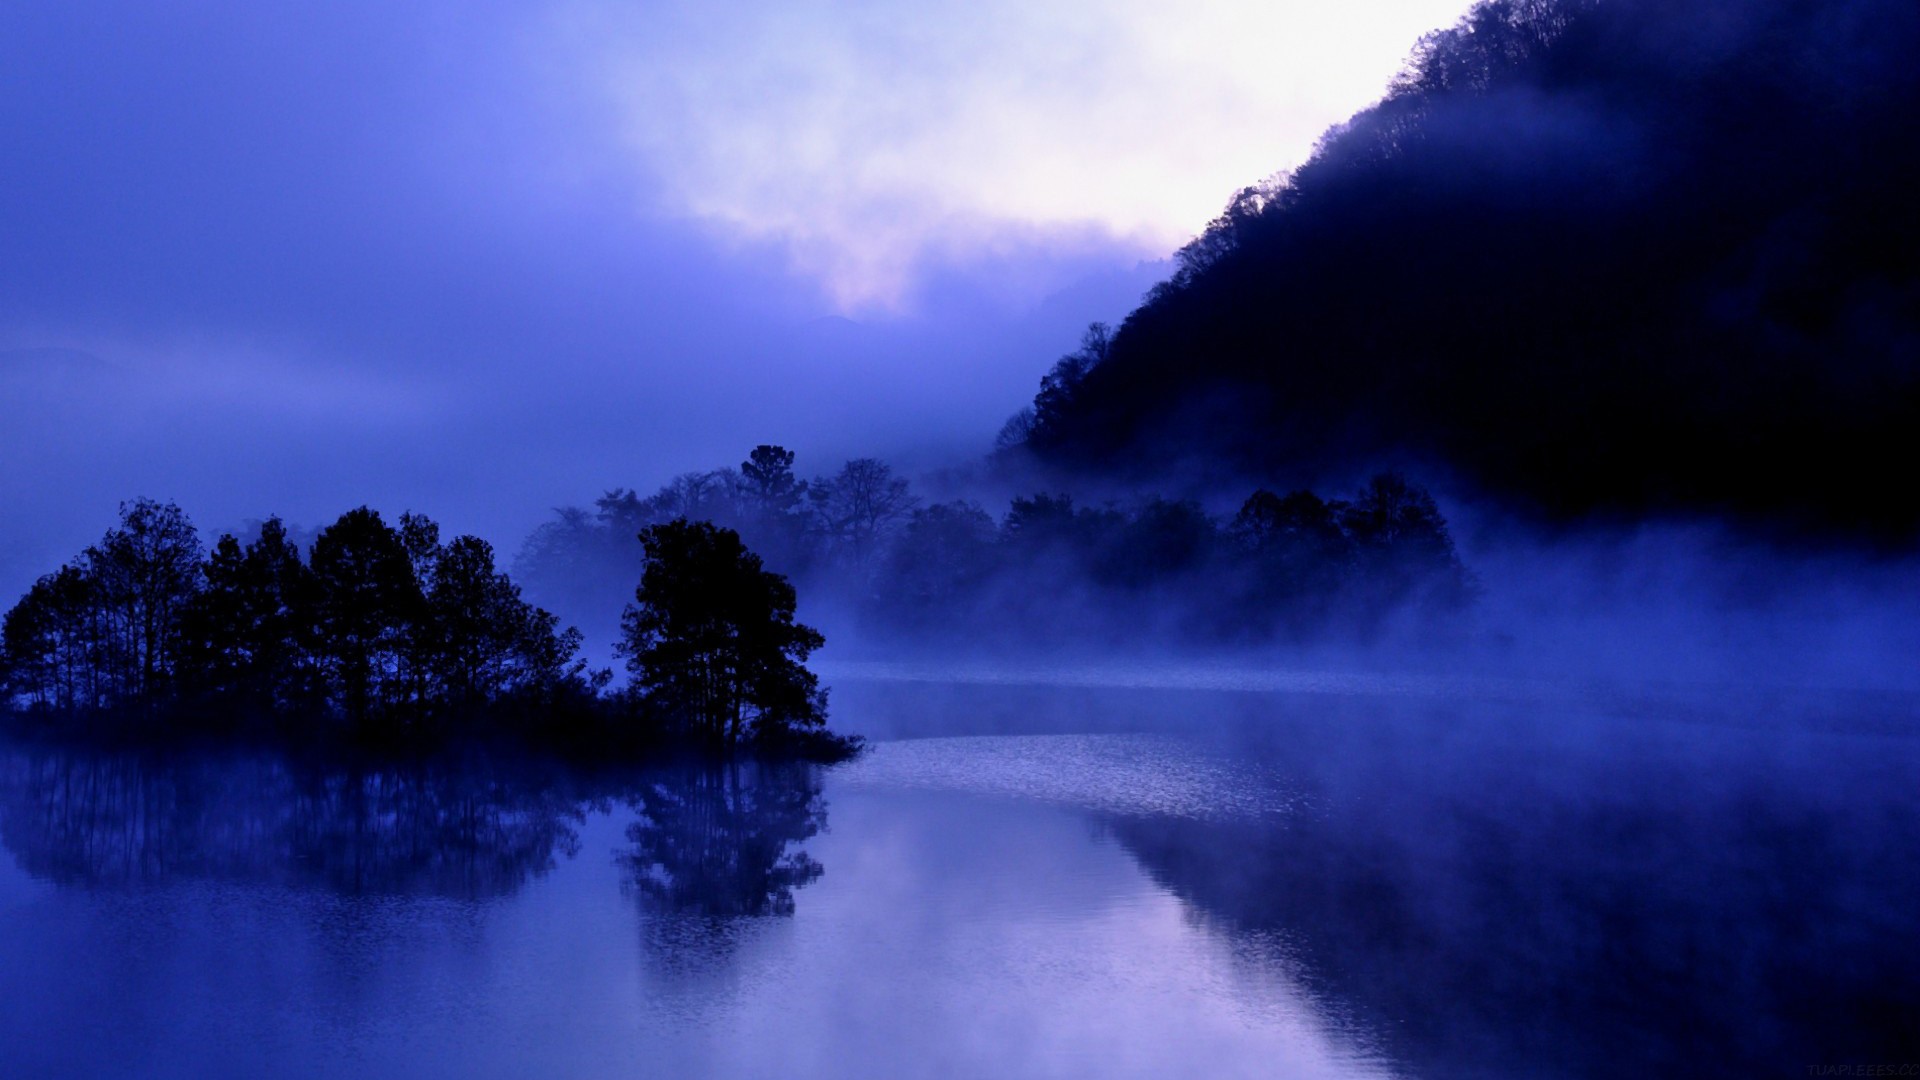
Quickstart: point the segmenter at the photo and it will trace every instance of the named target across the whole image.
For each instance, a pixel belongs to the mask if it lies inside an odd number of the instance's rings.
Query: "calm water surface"
[[[1412,681],[1188,675],[1108,685],[1084,672],[942,679],[915,670],[846,668],[834,674],[837,722],[877,738],[871,755],[835,770],[684,769],[586,777],[494,767],[345,774],[253,759],[87,757],[14,747],[0,756],[0,1076],[1104,1076],[1809,1075],[1809,1068],[1920,1063],[1920,739],[1911,700],[1857,695],[1674,694],[1557,699],[1533,689]]]

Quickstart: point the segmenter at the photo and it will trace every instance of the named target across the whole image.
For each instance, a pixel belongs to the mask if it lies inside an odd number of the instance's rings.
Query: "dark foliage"
[[[1308,492],[1254,494],[1232,520],[1219,520],[1196,502],[1156,498],[1084,507],[1065,494],[1040,493],[1012,499],[1002,522],[977,503],[963,500],[923,505],[906,482],[880,461],[860,459],[805,486],[791,479],[792,452],[762,445],[740,471],[688,474],[646,499],[621,490],[602,498],[597,513],[566,509],[529,539],[518,564],[533,588],[557,605],[600,593],[648,563],[645,548],[616,530],[641,521],[640,535],[772,552],[812,597],[825,596],[876,632],[944,644],[1079,647],[1151,642],[1201,644],[1373,639],[1390,629],[1449,634],[1477,592],[1432,497],[1394,473],[1377,477],[1352,502],[1326,502]],[[709,512],[712,532],[691,531],[677,512],[690,504]],[[570,609],[589,625],[615,621],[591,606]],[[631,648],[635,626],[630,612],[623,633]],[[1096,352],[1104,338],[1093,334],[1086,347]]]
[[[66,711],[117,709],[144,710],[172,691],[179,673],[182,616],[200,589],[202,549],[196,532],[178,506],[141,499],[120,506],[121,523],[67,566],[40,579],[6,616],[1,630],[10,692],[33,707]]]
[[[1516,502],[1558,515],[1676,509],[1721,511],[1795,525],[1910,534],[1920,503],[1884,497],[1885,469],[1920,456],[1920,143],[1920,8],[1901,0],[1487,0],[1454,27],[1428,36],[1381,102],[1327,133],[1309,161],[1289,175],[1241,192],[1117,332],[1098,328],[1044,379],[1032,409],[1004,437],[1060,468],[1145,475],[1197,462],[1308,481],[1387,458],[1434,457]]]
[[[825,730],[825,693],[802,663],[823,639],[794,620],[795,591],[782,576],[765,571],[732,530],[678,520],[640,534],[641,584],[628,620],[632,692],[607,695],[611,672],[590,670],[579,656],[582,635],[525,598],[482,539],[464,535],[442,544],[438,525],[420,514],[403,514],[395,527],[366,506],[350,511],[319,533],[306,561],[278,519],[268,519],[250,543],[224,535],[204,561],[194,528],[178,507],[142,500],[122,506],[122,523],[72,564],[38,581],[0,626],[0,714],[10,713],[30,731],[111,739],[234,736],[275,744],[347,745],[406,753],[459,741],[497,742],[577,758],[740,749],[786,758],[838,760],[858,751],[860,743]],[[790,478],[791,456],[763,446],[749,464],[762,466],[761,526],[776,529],[795,509],[801,487]]]
[[[334,692],[333,696],[351,722],[368,722],[378,706],[400,707],[411,697],[424,660],[414,652],[426,614],[422,586],[406,544],[373,510],[363,507],[347,513],[319,535],[312,552],[311,570],[316,583],[314,610],[314,657]]]
[[[1230,522],[1217,521],[1196,503],[1153,498],[1125,506],[1077,507],[1068,495],[1016,497],[999,528],[973,503],[936,504],[914,513],[866,610],[878,622],[949,639],[1060,642],[1107,646],[1165,638],[1204,644],[1374,638],[1396,617],[1437,633],[1473,601],[1478,585],[1457,557],[1449,532],[1431,497],[1394,473],[1376,477],[1352,502],[1326,502],[1304,490],[1282,498],[1262,489],[1250,497]]]
[[[679,519],[648,528],[639,534],[646,565],[634,601],[623,617],[622,651],[633,677],[633,689],[654,719],[697,741],[722,750],[748,743],[768,745],[818,738],[825,728],[825,694],[803,662],[825,641],[817,631],[794,620],[795,590],[783,576],[767,571],[732,529]]]
[[[337,728],[359,739],[410,740],[501,724],[559,723],[591,709],[599,683],[576,657],[580,635],[522,599],[518,587],[495,568],[491,547],[470,535],[440,545],[437,525],[419,515],[404,515],[397,530],[367,507],[351,511],[320,533],[305,562],[280,521],[270,518],[248,544],[224,535],[204,559],[195,529],[178,507],[141,500],[122,506],[121,523],[71,564],[40,580],[4,618],[5,705],[72,729],[225,732],[267,737],[319,735]]]
[[[318,609],[319,584],[276,517],[261,525],[259,536],[244,548],[230,534],[219,539],[205,569],[205,588],[186,609],[182,622],[186,674],[183,689],[194,698],[242,713],[265,714],[280,709],[307,710],[324,699],[326,685],[314,645],[319,630],[309,615]]]

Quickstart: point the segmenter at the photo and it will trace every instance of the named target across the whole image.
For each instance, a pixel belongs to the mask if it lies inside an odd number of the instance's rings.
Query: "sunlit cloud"
[[[990,261],[1041,232],[1058,232],[1069,245],[1098,243],[1146,257],[1163,256],[1203,228],[1236,189],[1300,162],[1324,128],[1376,98],[1420,34],[1458,18],[1461,0],[1395,0],[1278,4],[1217,0],[1073,0],[1045,5],[1013,0],[940,0],[916,4],[800,2],[665,5],[617,13],[589,5],[571,7],[568,32],[596,58],[589,70],[620,103],[624,132],[669,209],[706,218],[740,241],[777,244],[846,308],[898,303],[926,264]]]

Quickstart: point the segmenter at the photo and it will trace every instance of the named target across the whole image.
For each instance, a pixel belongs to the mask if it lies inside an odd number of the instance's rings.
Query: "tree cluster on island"
[[[370,508],[352,509],[322,531],[303,554],[278,519],[268,519],[249,542],[224,534],[208,553],[181,508],[141,498],[122,506],[119,524],[69,564],[39,579],[0,623],[0,705],[54,728],[154,735],[216,732],[269,738],[421,745],[467,736],[504,737],[576,752],[678,748],[725,754],[740,750],[814,757],[844,755],[857,745],[825,731],[825,695],[803,663],[822,638],[793,619],[793,587],[763,567],[731,531],[685,520],[662,523],[639,537],[645,564],[628,613],[630,686],[611,691],[611,672],[591,670],[580,655],[581,634],[523,597],[486,542],[468,535],[443,543],[436,523],[410,512],[391,524]]]
[[[1399,613],[1443,625],[1472,601],[1478,585],[1460,561],[1433,497],[1395,474],[1378,475],[1348,501],[1256,490],[1231,517],[1214,517],[1195,502],[1160,498],[1082,507],[1062,493],[1016,497],[1000,520],[970,500],[924,504],[885,462],[861,458],[809,483],[793,474],[793,452],[763,444],[737,469],[685,475],[646,498],[622,489],[537,529],[519,558],[519,577],[550,605],[534,604],[479,537],[442,538],[434,521],[410,512],[391,523],[366,506],[345,513],[301,550],[279,519],[267,519],[249,540],[223,534],[209,553],[181,508],[143,498],[123,505],[119,524],[67,565],[37,581],[0,623],[0,672],[8,711],[76,731],[204,732],[410,746],[463,737],[506,738],[585,753],[674,747],[724,755],[746,747],[771,756],[841,757],[858,745],[825,729],[826,695],[806,663],[824,637],[796,619],[795,577],[851,608],[860,621],[919,643],[1024,646],[1038,641],[1104,647],[1165,632],[1205,644],[1311,639],[1340,629],[1364,631]],[[583,637],[549,610],[570,603],[589,612],[626,596],[616,650],[631,677],[623,687],[582,658]]]
[[[607,583],[629,579],[646,559],[633,537],[653,526],[683,518],[711,521],[735,531],[782,574],[806,585],[808,595],[881,635],[913,642],[1019,647],[1107,647],[1133,643],[1215,645],[1367,639],[1396,619],[1445,630],[1477,595],[1477,582],[1457,556],[1446,522],[1431,495],[1395,473],[1380,474],[1347,499],[1257,490],[1228,515],[1211,514],[1196,501],[1153,497],[1084,506],[1065,494],[1044,492],[1013,498],[999,517],[972,500],[926,502],[887,463],[871,458],[850,460],[837,472],[802,481],[788,449],[762,444],[739,467],[680,475],[648,497],[623,488],[606,493],[591,509],[565,508],[530,536],[516,561],[516,573],[532,593],[587,626],[610,626],[615,619]]]

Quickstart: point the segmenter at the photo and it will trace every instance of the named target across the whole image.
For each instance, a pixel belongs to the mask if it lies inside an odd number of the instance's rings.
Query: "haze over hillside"
[[[1700,511],[1805,527],[1910,535],[1920,503],[1886,496],[1887,470],[1920,456],[1920,153],[1920,8],[1902,0],[1494,0],[1426,39],[1379,103],[1328,132],[1307,165],[1239,193],[1211,229],[1180,253],[1179,268],[1108,339],[1097,336],[1048,375],[1032,415],[1010,429],[1042,463],[1069,472],[1158,476],[1197,466],[1310,485],[1385,463],[1436,462],[1468,483],[1551,517]]]

